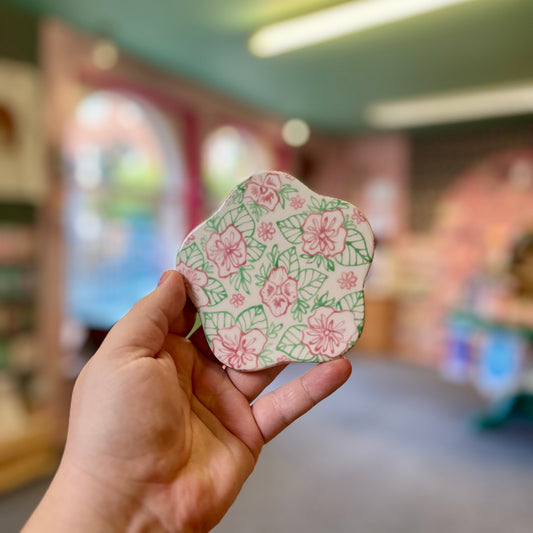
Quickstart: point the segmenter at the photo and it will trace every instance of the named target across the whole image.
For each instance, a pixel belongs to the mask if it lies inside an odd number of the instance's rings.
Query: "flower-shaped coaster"
[[[279,172],[268,172],[252,176],[236,187],[217,212],[190,233],[178,252],[176,268],[185,278],[188,295],[197,308],[207,340],[215,356],[226,366],[241,370],[258,370],[287,362],[319,362],[340,356],[353,346],[361,332],[364,320],[363,284],[372,260],[374,245],[372,231],[363,214],[355,207],[347,202],[318,195],[290,175]]]

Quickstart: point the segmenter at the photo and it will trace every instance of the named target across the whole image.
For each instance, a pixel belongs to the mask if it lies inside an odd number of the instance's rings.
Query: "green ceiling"
[[[362,111],[368,103],[378,100],[400,98],[424,93],[533,79],[533,0],[478,0],[319,45],[273,58],[261,59],[253,57],[247,49],[247,39],[254,30],[263,25],[325,6],[342,3],[328,0],[10,0],[15,4],[34,13],[58,16],[88,31],[110,34],[124,50],[247,102],[288,117],[297,116],[307,120],[316,127],[339,132],[366,130]]]

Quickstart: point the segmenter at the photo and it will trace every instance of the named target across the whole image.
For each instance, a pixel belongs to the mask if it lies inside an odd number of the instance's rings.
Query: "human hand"
[[[255,465],[263,445],[346,381],[352,370],[346,358],[316,365],[301,377],[259,397],[264,388],[271,383],[284,367],[275,367],[252,374],[226,369],[212,356],[202,331],[198,329],[188,341],[185,336],[193,326],[195,311],[187,299],[182,277],[174,270],[163,275],[158,287],[134,306],[130,312],[113,327],[102,345],[80,374],[73,393],[67,442],[60,467],[47,493],[25,527],[25,532],[61,531],[75,532],[138,531],[204,532],[215,526],[229,508]]]

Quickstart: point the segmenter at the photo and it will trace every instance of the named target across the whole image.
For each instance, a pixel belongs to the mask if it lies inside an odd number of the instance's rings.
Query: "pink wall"
[[[306,149],[303,157],[310,160],[308,179],[309,185],[322,194],[340,197],[347,200],[361,208],[375,228],[379,240],[393,241],[403,235],[408,229],[409,203],[409,143],[405,136],[397,134],[359,136],[346,139],[326,139],[310,144]],[[382,226],[384,231],[378,231]]]

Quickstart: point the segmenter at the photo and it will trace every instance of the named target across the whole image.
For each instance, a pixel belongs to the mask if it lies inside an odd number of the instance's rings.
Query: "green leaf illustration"
[[[267,246],[252,238],[248,240],[247,245],[248,259],[253,262],[259,261],[263,255]]]
[[[248,209],[250,213],[256,221],[259,221],[264,215],[268,214],[269,210],[265,207],[258,204],[254,202],[247,202],[246,204]]]
[[[222,233],[228,226],[233,225],[241,232],[243,236],[247,239],[253,236],[255,229],[255,223],[244,205],[240,206],[225,213],[223,217],[219,220],[217,228],[217,233]]]
[[[257,286],[263,286],[268,278],[270,272],[267,268],[265,264],[261,264],[259,271],[259,272],[260,273],[255,275],[256,283]]]
[[[327,291],[325,294],[320,295],[320,296],[315,298],[315,302],[314,302],[312,310],[315,310],[320,307],[330,307],[334,306],[335,302],[335,298],[333,297],[329,297],[329,293]]]
[[[347,229],[348,235],[348,240],[350,240],[354,239],[354,235],[359,232],[359,230],[356,223],[349,217],[351,216],[347,214],[345,217],[345,222],[344,220],[343,226]]]
[[[205,334],[208,339],[213,337],[217,335],[218,330],[231,327],[231,326],[235,325],[235,320],[232,314],[225,311],[221,311],[221,312],[203,313],[203,325]]]
[[[243,186],[238,186],[235,190],[231,196],[231,200],[230,198],[231,205],[242,205],[243,201],[245,187]]]
[[[345,248],[343,252],[335,256],[335,260],[341,265],[346,266],[357,266],[370,263],[372,259],[369,253],[364,239],[361,233],[358,231],[356,232],[349,232],[348,235]],[[354,240],[347,240],[353,235]]]
[[[306,217],[306,214],[298,214],[287,218],[278,222],[277,223],[279,229],[287,241],[293,244],[300,244],[302,235],[303,234],[302,225]]]
[[[276,268],[278,265],[278,259],[280,254],[279,253],[278,246],[277,244],[272,247],[271,251],[267,253],[267,257],[269,260],[272,268]]]
[[[206,222],[206,230],[210,233],[216,233],[218,230],[218,217],[214,216],[210,217]]]
[[[364,293],[362,290],[357,292],[349,293],[337,301],[336,308],[339,310],[347,310],[353,312],[356,319],[359,320],[364,320]]]
[[[258,305],[247,309],[240,314],[239,315],[236,320],[238,324],[242,331],[246,332],[256,328],[262,331],[268,331],[268,323],[265,312],[262,305]]]
[[[325,201],[323,200],[320,202],[315,196],[311,196],[310,203],[311,211],[319,213],[323,211],[325,207]]]
[[[277,324],[271,323],[267,331],[267,337],[271,339],[275,339],[277,337],[279,333],[282,329],[284,325],[283,323],[279,324]]]
[[[209,299],[209,307],[217,304],[224,300],[228,296],[226,291],[224,287],[220,281],[214,278],[209,278],[208,283],[203,289],[207,295]]]
[[[326,203],[325,210],[329,210],[342,209],[347,210],[351,208],[350,204],[346,202],[339,199],[332,199],[327,202]]]
[[[252,277],[249,271],[254,269],[254,265],[244,265],[239,268],[238,272],[230,276],[229,279],[233,286],[236,292],[243,290],[248,294],[250,294],[249,284],[251,283]]]
[[[204,270],[204,260],[203,255],[200,250],[197,244],[193,242],[191,245],[185,248],[179,252],[177,258],[178,262],[182,262],[194,269]]]
[[[291,307],[291,312],[293,319],[297,322],[301,322],[305,313],[306,313],[309,308],[309,303],[306,301],[301,299],[297,299]]]
[[[306,265],[314,264],[318,269],[322,269],[322,265],[326,263],[325,262],[326,258],[323,256],[319,254],[314,255],[310,255],[303,253],[305,254],[300,254],[300,257],[305,260]]]
[[[280,198],[280,203],[282,208],[285,208],[286,203],[289,199],[289,196],[293,193],[299,193],[298,189],[295,188],[289,184],[285,184],[278,193]]]
[[[298,291],[301,298],[308,301],[311,300],[327,279],[327,275],[315,269],[305,269],[301,271],[298,283]]]
[[[272,366],[275,364],[275,360],[270,349],[265,348],[262,353],[259,354],[258,357],[261,362],[260,368],[261,367],[267,367]]]
[[[280,340],[277,346],[278,350],[284,353],[292,359],[302,361],[314,361],[317,359],[310,355],[309,350],[302,344],[301,339],[302,338],[301,331],[306,327],[303,325],[296,325],[288,328]]]
[[[284,266],[287,272],[288,276],[293,278],[298,279],[300,271],[299,261],[295,246],[281,253],[278,259],[277,263],[278,267]]]

